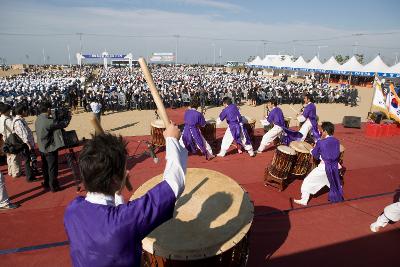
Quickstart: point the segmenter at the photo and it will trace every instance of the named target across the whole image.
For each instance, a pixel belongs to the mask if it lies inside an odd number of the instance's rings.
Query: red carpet
[[[255,217],[250,236],[250,252],[248,266],[373,266],[398,266],[397,253],[400,236],[400,223],[389,225],[379,234],[370,233],[369,226],[382,211],[385,206],[393,202],[395,192],[400,186],[400,137],[388,137],[379,139],[365,138],[363,130],[346,129],[338,125],[335,134],[346,148],[344,162],[347,169],[344,189],[346,202],[338,204],[329,204],[326,192],[311,199],[309,208],[293,207],[292,199],[299,197],[301,180],[293,181],[284,192],[280,192],[263,184],[264,168],[272,161],[273,149],[251,159],[246,153],[240,155],[233,151],[224,158],[218,158],[208,161],[197,155],[190,156],[188,167],[197,167],[213,169],[232,177],[248,191],[255,205]],[[21,203],[21,207],[15,210],[0,212],[0,266],[70,266],[68,246],[62,243],[57,247],[39,249],[34,246],[67,241],[63,226],[63,213],[66,206],[76,195],[71,172],[61,155],[60,182],[64,190],[55,194],[41,190],[40,183],[27,184],[22,177],[15,180],[6,175],[7,190],[13,201]],[[160,158],[159,164],[154,164],[150,157],[133,157],[145,150],[144,144],[138,147],[138,140],[148,139],[148,137],[129,137],[129,152],[132,157],[129,161],[130,178],[135,188],[148,179],[162,172],[165,164],[165,152],[161,151],[156,155]],[[172,119],[178,122],[177,118],[182,118],[182,110],[173,110],[169,112]],[[258,147],[263,130],[258,128],[255,142]],[[16,249],[28,247],[29,251],[11,253]],[[217,138],[221,138],[225,130],[217,129]],[[0,170],[6,174],[6,166],[2,165]],[[125,197],[129,198],[130,192],[124,192]]]

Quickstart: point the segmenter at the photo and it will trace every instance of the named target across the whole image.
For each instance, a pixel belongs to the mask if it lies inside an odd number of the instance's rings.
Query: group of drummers
[[[222,139],[218,157],[224,157],[234,141],[239,154],[246,150],[250,156],[254,157],[272,144],[276,145],[277,147],[272,165],[280,165],[268,168],[268,175],[276,179],[286,180],[291,173],[295,175],[307,175],[303,182],[301,189],[301,198],[293,201],[298,204],[306,205],[311,195],[315,194],[321,189],[326,186],[330,188],[329,195],[329,201],[336,202],[343,200],[343,193],[339,169],[343,167],[339,164],[344,148],[334,136],[334,125],[330,122],[322,122],[321,131],[318,127],[318,118],[312,96],[305,94],[303,108],[296,118],[302,124],[298,131],[290,129],[288,120],[278,106],[277,101],[272,99],[267,102],[268,114],[260,123],[267,129],[257,150],[253,149],[252,140],[254,133],[255,121],[241,115],[239,109],[228,96],[223,99],[223,109],[216,121],[217,125],[226,120],[228,126]],[[197,99],[193,99],[184,115],[184,128],[179,142],[191,153],[201,153],[209,160],[215,157],[210,143],[215,140],[215,125],[207,121],[202,113],[196,110],[199,106]],[[207,130],[211,127],[212,134]]]

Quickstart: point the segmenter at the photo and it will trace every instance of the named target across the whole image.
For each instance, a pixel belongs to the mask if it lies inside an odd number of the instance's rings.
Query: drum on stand
[[[244,127],[247,131],[249,135],[252,140],[254,139],[254,133],[256,121],[255,119],[246,116],[242,116],[242,120]]]
[[[289,146],[296,151],[296,156],[291,173],[292,174],[298,176],[302,176],[307,174],[311,171],[312,163],[312,156],[310,153],[312,147],[309,143],[302,141],[292,141]]]
[[[296,153],[293,149],[289,147],[284,145],[279,145],[276,150],[272,161],[271,166],[267,167],[265,171],[264,178],[266,185],[277,187],[281,192],[284,188],[289,174],[292,168],[292,165],[296,157]]]
[[[151,122],[151,143],[155,146],[162,147],[160,146],[165,146],[165,139],[163,135],[163,131],[166,129],[165,125],[163,121],[159,119],[158,119]]]
[[[148,235],[142,242],[143,246],[142,265],[147,267],[164,266],[188,266],[193,267],[208,266],[212,267],[217,266],[245,266],[248,258],[248,235],[253,219],[254,207],[248,195],[235,181],[219,172],[206,169],[188,168],[187,172],[185,189],[181,197],[177,200],[173,218],[160,226]],[[161,174],[149,180],[136,190],[131,199],[139,198],[163,179]]]
[[[210,119],[206,121],[206,125],[205,126],[200,128],[201,132],[205,139],[209,144],[215,143],[216,139],[216,123],[215,119]]]

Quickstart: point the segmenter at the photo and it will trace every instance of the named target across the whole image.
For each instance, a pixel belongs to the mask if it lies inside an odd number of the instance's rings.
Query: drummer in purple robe
[[[226,119],[229,127],[227,129],[223,138],[220,152],[216,155],[223,158],[234,140],[238,146],[238,152],[242,153],[241,147],[243,148],[248,152],[251,157],[255,156],[250,137],[247,131],[243,126],[242,117],[236,105],[232,103],[231,97],[224,97],[223,102],[224,108],[220,114],[217,120],[217,124],[219,124]]]
[[[295,199],[294,202],[301,205],[307,205],[310,196],[315,194],[325,186],[329,187],[328,199],[332,202],[339,202],[343,200],[343,191],[339,174],[340,143],[339,140],[333,137],[334,131],[334,125],[330,122],[323,122],[321,126],[322,128],[322,139],[318,140],[315,147],[311,151],[312,156],[316,159],[320,159],[321,161],[317,167],[310,172],[303,182],[301,188],[301,200]]]
[[[184,115],[184,120],[185,126],[181,137],[180,142],[188,151],[192,153],[196,153],[198,148],[207,159],[211,159],[215,157],[213,154],[211,146],[208,143],[203,136],[199,128],[200,127],[205,127],[206,123],[205,119],[202,113],[198,112],[197,109],[199,106],[199,102],[196,98],[192,98],[188,108]]]
[[[305,140],[310,130],[312,134],[315,141],[320,139],[320,134],[318,130],[318,126],[316,110],[316,106],[313,102],[313,98],[311,95],[307,95],[305,96],[304,97],[304,109],[301,115],[299,114],[297,118],[299,122],[304,122],[299,131],[303,135],[301,141]]]
[[[268,126],[272,124],[273,126],[268,132],[264,134],[263,138],[257,151],[257,153],[262,153],[268,145],[272,143],[277,137],[281,137],[283,144],[288,145],[291,141],[295,141],[301,139],[302,135],[301,133],[287,128],[285,124],[284,116],[282,110],[277,106],[277,102],[274,98],[270,100],[268,100],[266,104],[269,111],[269,113],[265,120],[261,120],[261,124],[264,126]]]
[[[122,138],[109,134],[96,135],[83,147],[79,160],[79,165],[84,184],[87,191],[86,197],[79,196],[72,201],[66,209],[64,217],[64,224],[70,244],[70,250],[73,266],[140,266],[142,247],[141,241],[152,231],[161,224],[172,218],[176,200],[184,189],[187,158],[187,150],[179,144],[180,130],[171,123],[163,133],[166,140],[166,165],[163,176],[163,181],[151,189],[141,198],[125,203],[120,193],[124,189],[127,177],[126,164],[127,155],[126,144]]]

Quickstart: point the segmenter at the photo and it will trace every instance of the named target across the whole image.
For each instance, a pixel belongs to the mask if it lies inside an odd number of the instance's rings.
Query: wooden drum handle
[[[153,80],[152,74],[151,74],[149,70],[146,62],[144,58],[142,57],[138,59],[139,64],[144,75],[146,81],[148,85],[153,98],[157,107],[160,117],[163,121],[165,125],[165,127],[169,126],[170,122],[164,106],[157,89]]]

